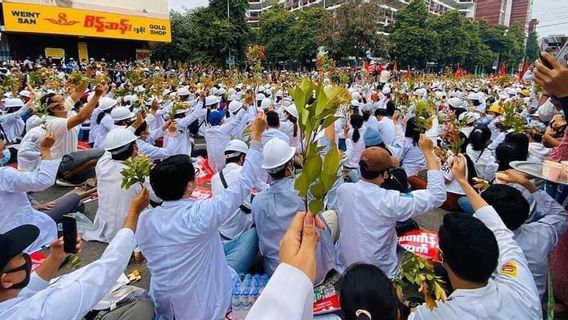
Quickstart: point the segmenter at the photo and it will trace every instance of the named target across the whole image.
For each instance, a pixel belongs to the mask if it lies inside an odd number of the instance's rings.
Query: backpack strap
[[[229,188],[228,187],[228,185],[224,176],[223,171],[222,169],[220,172],[219,170],[219,176],[222,184],[225,189]],[[246,214],[250,214],[251,213],[251,209],[241,204],[238,208]]]

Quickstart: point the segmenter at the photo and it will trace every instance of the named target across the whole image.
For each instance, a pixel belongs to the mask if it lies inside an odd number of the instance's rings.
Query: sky
[[[537,30],[540,36],[544,36],[554,34],[563,34],[568,35],[568,0],[533,0],[533,8],[532,17],[539,19],[539,25],[537,26]],[[168,0],[170,5],[170,9],[179,10],[185,8],[189,9],[201,6],[205,6],[208,4],[209,0]]]

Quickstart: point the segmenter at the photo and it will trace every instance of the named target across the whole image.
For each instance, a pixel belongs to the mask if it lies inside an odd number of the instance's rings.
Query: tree
[[[430,27],[431,29],[436,31],[438,35],[438,45],[440,49],[437,58],[439,65],[462,65],[465,63],[471,39],[467,32],[466,26],[467,22],[463,16],[457,10],[451,10],[431,20]]]
[[[540,47],[538,43],[538,35],[535,31],[528,33],[528,36],[526,46],[525,55],[528,59],[530,61],[534,61],[538,59],[539,55]]]
[[[370,17],[379,17],[381,13],[380,0],[348,0],[342,4],[341,9],[334,12],[334,17],[325,23],[323,27],[324,33],[324,43],[333,58],[338,59],[350,56],[361,57],[369,50],[376,52],[383,48],[385,43],[383,37],[379,34],[382,30],[377,20]]]
[[[509,41],[509,46],[508,51],[504,54],[503,59],[509,65],[515,66],[520,64],[524,60],[525,52],[524,41],[525,43],[526,34],[522,25],[516,22],[511,25],[507,31],[506,36]]]
[[[430,28],[431,17],[423,0],[412,0],[408,5],[400,9],[395,16],[396,20],[388,39],[392,47],[390,54],[392,59],[399,59],[401,67],[410,66],[414,66],[421,68],[425,66],[427,62],[433,60],[439,55],[438,34]]]
[[[257,38],[258,43],[266,48],[267,61],[270,62],[289,61],[293,59],[293,55],[290,49],[293,45],[291,30],[295,22],[294,17],[292,13],[280,7],[276,7],[263,13],[259,23]]]
[[[477,21],[470,21],[468,19],[464,26],[467,35],[468,41],[467,53],[465,59],[464,68],[471,71],[478,70],[478,69],[482,70],[486,67],[492,66],[493,62],[496,58],[497,55],[493,52],[487,43],[481,38],[480,27],[480,23]]]
[[[313,7],[306,10],[297,11],[295,22],[290,31],[292,38],[292,43],[291,52],[293,59],[303,64],[310,61],[316,57],[318,47],[324,45],[324,41],[323,38],[325,34],[324,29],[326,25],[328,25],[332,18],[331,14],[322,8],[318,7]]]

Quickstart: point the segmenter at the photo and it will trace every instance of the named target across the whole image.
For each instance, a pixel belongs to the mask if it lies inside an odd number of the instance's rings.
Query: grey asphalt
[[[77,265],[72,267],[69,262],[60,269],[58,275],[69,273],[76,269],[86,265],[94,261],[100,257],[107,246],[105,243],[83,241],[82,250],[79,254],[81,262]],[[441,209],[435,209],[426,214],[420,216],[416,219],[421,227],[432,230],[437,230],[442,221],[445,211]],[[125,272],[127,275],[134,270],[137,269],[141,271],[142,277],[140,281],[131,284],[148,290],[150,280],[149,273],[146,268],[145,262],[135,264],[132,258]],[[48,202],[57,198],[74,189],[54,186],[42,192],[34,194],[37,200],[43,203]],[[89,219],[94,220],[97,208],[97,201],[93,201],[85,205],[85,214]]]

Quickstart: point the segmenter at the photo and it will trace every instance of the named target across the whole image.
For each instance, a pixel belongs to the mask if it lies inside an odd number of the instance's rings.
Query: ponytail
[[[353,142],[357,143],[361,137],[359,130],[362,127],[363,123],[363,118],[361,115],[355,114],[353,115],[352,115],[350,119],[350,123],[353,129],[353,133],[352,138]]]
[[[293,137],[297,137],[298,133],[297,119],[293,116],[290,114],[286,112],[289,116],[288,115],[288,120],[293,123]]]
[[[110,113],[111,111],[110,109],[99,113],[97,116],[96,123],[99,124],[100,124],[105,115]]]

